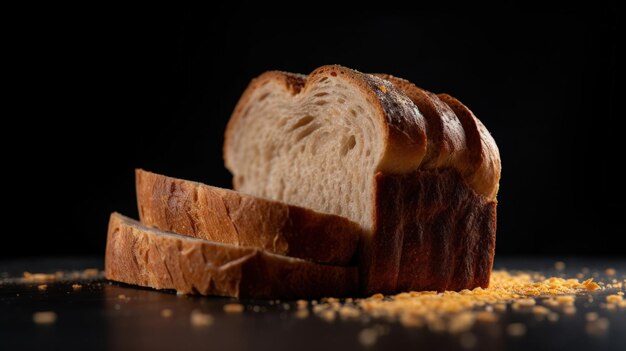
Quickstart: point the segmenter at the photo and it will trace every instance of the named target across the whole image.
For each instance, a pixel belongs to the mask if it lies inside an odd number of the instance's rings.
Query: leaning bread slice
[[[343,296],[353,294],[358,286],[358,276],[355,268],[315,264],[304,260],[273,254],[257,249],[224,244],[173,234],[153,228],[149,228],[132,219],[113,212],[110,218],[106,248],[105,265],[106,278],[125,283],[160,289],[172,289],[185,294],[216,295],[238,297],[267,298],[310,298],[326,296]]]
[[[334,215],[319,213],[312,210],[247,195],[230,190],[210,186],[195,182],[165,176],[141,170],[136,170],[136,189],[140,220],[143,224],[175,233],[218,242],[258,248],[273,253],[310,260],[316,262],[338,265],[348,265],[354,261],[360,238],[363,232],[357,224],[345,218]]]

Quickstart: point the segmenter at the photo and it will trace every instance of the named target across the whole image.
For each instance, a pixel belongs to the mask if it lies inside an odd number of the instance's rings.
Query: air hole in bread
[[[328,103],[326,100],[319,100],[315,102],[316,105],[321,106],[322,106]]]
[[[328,95],[330,95],[326,92],[321,92],[313,95],[316,97],[322,97]]]
[[[296,142],[300,141],[312,134],[315,131],[321,127],[321,124],[317,123],[312,123],[299,133],[297,134],[296,138]]]
[[[315,117],[308,115],[307,115],[298,120],[290,129],[290,131],[292,131],[299,128],[304,126],[312,122],[315,118]]]
[[[355,147],[356,143],[356,140],[354,135],[351,135],[350,137],[345,140],[344,141],[342,144],[341,151],[341,155],[344,156],[351,150]]]
[[[269,92],[265,93],[259,97],[258,101],[260,102],[264,100],[269,96],[270,96],[270,94],[272,93]]]
[[[347,101],[346,100],[342,98],[338,98],[337,101],[338,102],[341,104],[343,104]]]

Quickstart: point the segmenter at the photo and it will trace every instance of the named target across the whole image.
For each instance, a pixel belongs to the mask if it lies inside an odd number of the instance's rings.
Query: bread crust
[[[137,169],[135,173],[137,198],[140,220],[145,225],[187,236],[234,245],[257,248],[273,253],[305,259],[316,262],[340,265],[354,264],[356,254],[363,231],[357,224],[345,218],[334,215],[319,213],[312,210],[252,196],[195,182],[165,176]]]
[[[388,293],[415,290],[459,290],[480,287],[487,287],[495,253],[496,217],[496,203],[474,192],[455,168],[422,170],[404,175],[391,175],[380,173],[376,175],[375,226],[377,230],[372,241],[365,245],[369,251],[363,256],[361,266],[370,268],[361,272],[361,285],[365,293],[383,292]]]
[[[105,259],[105,274],[107,279],[158,289],[175,289],[178,293],[257,298],[313,298],[327,296],[342,296],[353,295],[358,284],[358,276],[355,267],[343,267],[317,264],[299,259],[276,255],[257,249],[217,243],[168,233],[152,228],[145,227],[138,222],[114,212],[110,218]]]

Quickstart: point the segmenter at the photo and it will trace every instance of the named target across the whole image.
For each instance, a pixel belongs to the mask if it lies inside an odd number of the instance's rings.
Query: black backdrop
[[[0,257],[103,253],[108,215],[113,210],[136,217],[132,170],[137,167],[224,187],[230,186],[230,175],[223,167],[221,152],[223,130],[236,101],[250,79],[265,70],[276,69],[306,73],[323,64],[338,63],[367,72],[384,72],[404,77],[432,91],[450,93],[466,103],[488,127],[500,147],[503,169],[499,198],[497,254],[524,254],[583,255],[623,254],[623,248],[609,243],[623,233],[624,204],[618,194],[624,184],[615,164],[624,161],[624,149],[615,126],[620,115],[621,96],[617,94],[618,77],[623,71],[622,40],[616,33],[624,29],[622,19],[612,5],[601,5],[589,10],[525,11],[507,3],[495,9],[497,13],[445,9],[413,11],[403,8],[341,11],[323,5],[295,15],[261,14],[259,8],[243,13],[238,6],[222,6],[201,10],[155,9],[78,9],[80,15],[60,9],[28,18],[12,32],[22,35],[5,44],[5,52],[12,62],[6,68],[13,76],[4,114],[18,125],[3,128],[5,224]]]

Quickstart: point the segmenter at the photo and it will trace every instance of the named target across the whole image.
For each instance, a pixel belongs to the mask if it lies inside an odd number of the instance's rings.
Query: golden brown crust
[[[438,97],[448,105],[455,113],[461,122],[466,134],[466,140],[470,161],[468,170],[464,172],[466,179],[470,185],[477,193],[482,194],[491,200],[495,200],[499,185],[501,167],[499,151],[495,142],[490,134],[479,120],[468,107],[463,104],[457,99],[447,94],[438,94]]]
[[[473,191],[455,168],[454,169],[421,170],[407,175],[387,175],[380,173],[376,175],[376,232],[370,244],[370,251],[362,265],[370,267],[362,273],[361,280],[365,293],[385,292],[389,293],[412,290],[457,290],[487,286],[495,252],[496,212],[495,202],[487,200]],[[384,206],[391,203],[395,205]]]
[[[363,233],[359,226],[345,218],[333,215],[320,213],[307,209],[243,194],[233,191],[214,187],[195,182],[164,176],[138,169],[136,173],[136,190],[140,219],[143,224],[179,234],[224,243],[257,248],[273,253],[306,259],[317,262],[339,265],[348,265],[354,261],[360,238]]]
[[[143,226],[138,222],[113,212],[110,218],[105,259],[105,274],[107,279],[159,289],[174,289],[180,293],[240,297],[265,298],[311,298],[327,296],[344,296],[354,294],[358,284],[356,268],[350,267],[342,267],[316,264],[306,261],[267,253],[261,250],[211,242],[168,233]]]

